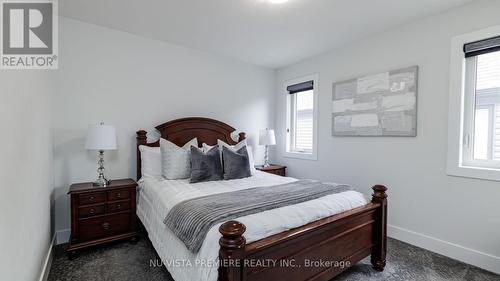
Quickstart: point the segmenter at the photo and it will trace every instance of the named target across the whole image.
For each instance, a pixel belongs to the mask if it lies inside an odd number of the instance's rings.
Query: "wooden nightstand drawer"
[[[130,201],[128,200],[124,201],[121,201],[113,203],[108,203],[107,206],[107,212],[109,213],[118,212],[130,209]]]
[[[129,231],[130,227],[130,213],[121,213],[123,214],[108,215],[100,217],[81,220],[79,222],[79,241],[86,241],[95,239],[114,235],[122,233]]]
[[[126,199],[130,198],[130,191],[121,189],[122,190],[108,191],[107,194],[107,200],[109,201],[113,201],[117,200]]]
[[[283,169],[278,169],[280,170],[275,170],[267,171],[270,173],[281,176],[285,176],[285,170]]]
[[[89,193],[81,194],[78,196],[80,205],[86,205],[104,202],[105,200],[105,196],[104,192],[99,192],[101,193]]]
[[[97,206],[80,207],[79,210],[79,217],[82,218],[94,216],[104,214],[105,210],[105,206],[103,205],[95,205]]]

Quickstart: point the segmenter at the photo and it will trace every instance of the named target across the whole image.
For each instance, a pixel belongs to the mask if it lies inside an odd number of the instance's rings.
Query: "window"
[[[500,50],[495,49],[483,50],[479,53],[469,52],[469,44],[465,44],[465,51],[466,60],[465,65],[465,74],[464,89],[465,101],[464,106],[469,108],[464,109],[464,126],[463,165],[467,166],[491,168],[500,168]],[[500,47],[500,36],[498,43]]]
[[[317,78],[313,75],[285,83],[286,106],[287,110],[286,117],[286,147],[285,156],[307,159],[316,159],[316,147],[315,142],[316,138],[317,98],[316,90],[317,86]]]
[[[500,181],[500,26],[487,29],[455,37],[452,42],[450,77],[450,92],[448,148],[448,159],[447,172],[451,175],[470,177]]]

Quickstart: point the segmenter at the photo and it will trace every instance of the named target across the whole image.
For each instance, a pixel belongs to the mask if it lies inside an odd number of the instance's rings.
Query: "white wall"
[[[500,273],[500,203],[500,184],[496,182],[446,176],[449,63],[451,38],[456,35],[499,24],[500,1],[477,1],[472,4],[359,41],[277,71],[277,104],[276,125],[280,144],[277,148],[276,162],[288,165],[291,176],[351,183],[369,196],[371,184],[379,183],[386,184],[389,189],[389,213],[390,235],[444,254]],[[420,77],[418,103],[418,134],[417,138],[365,137],[331,137],[331,102],[332,82],[410,65],[420,65]],[[319,147],[317,161],[298,160],[283,157],[285,102],[284,95],[281,91],[284,80],[319,72]]]
[[[51,208],[53,204],[52,134],[51,125],[50,96],[54,90],[54,72],[46,70],[41,71],[27,70],[0,70],[0,129],[2,133],[0,140],[0,154],[2,158],[0,162],[1,193],[0,200],[1,209],[0,214],[0,280],[8,280],[31,281],[38,279],[46,259],[51,241]]]
[[[225,122],[249,135],[249,142],[255,147],[258,130],[274,124],[274,71],[199,51],[177,46],[64,18],[60,22],[60,65],[58,81],[59,88],[54,99],[55,184],[56,188],[56,227],[61,242],[67,239],[70,218],[69,201],[67,193],[70,183],[93,180],[96,176],[96,154],[84,151],[84,139],[88,125],[102,121],[117,126],[119,150],[106,154],[107,176],[111,178],[135,177],[135,132],[140,129],[150,129],[172,119],[191,116],[211,117]],[[257,146],[257,163],[262,158],[262,149]]]

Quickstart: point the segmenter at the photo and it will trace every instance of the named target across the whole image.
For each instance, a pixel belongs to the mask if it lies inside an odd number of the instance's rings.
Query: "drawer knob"
[[[110,226],[110,224],[106,222],[107,223],[103,223],[102,226],[102,228],[105,230],[109,230]]]
[[[89,211],[90,214],[94,214],[95,213],[95,209],[93,208],[92,207]]]
[[[121,208],[121,204],[119,204],[116,206],[118,210],[119,209]]]
[[[120,193],[116,193],[116,197],[119,198],[121,197],[121,193],[119,192]]]
[[[95,197],[94,196],[90,196],[89,199],[89,201],[94,201],[95,199]]]

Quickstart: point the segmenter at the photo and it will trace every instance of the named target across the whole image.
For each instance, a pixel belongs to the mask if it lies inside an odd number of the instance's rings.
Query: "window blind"
[[[287,92],[288,90],[289,94],[294,94],[300,92],[311,90],[313,90],[314,85],[314,81],[308,81],[297,84],[291,85],[287,87]]]
[[[479,55],[497,51],[500,51],[500,36],[490,38],[465,44],[464,45],[464,49],[465,57],[470,57],[477,56]]]
[[[312,142],[313,130],[313,109],[304,109],[306,110],[301,110],[297,112],[297,116],[296,139],[296,148],[300,150],[308,151],[312,151],[313,146]]]

